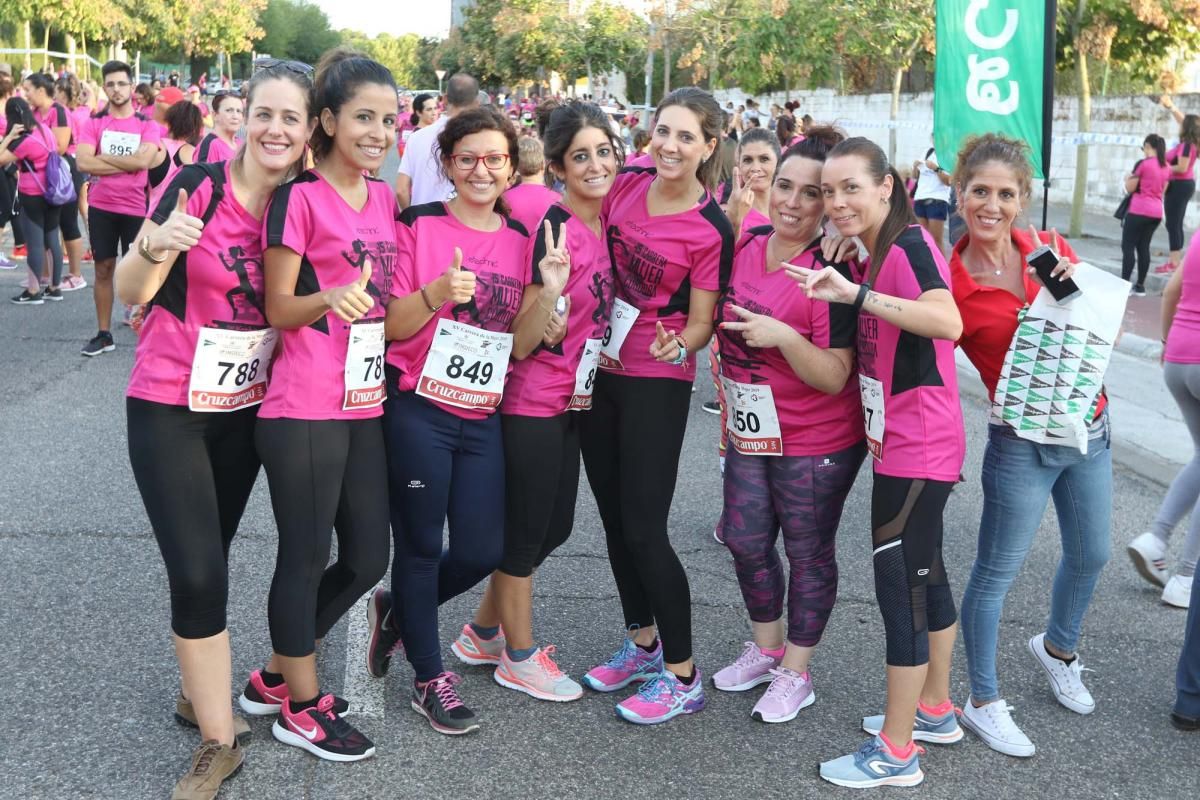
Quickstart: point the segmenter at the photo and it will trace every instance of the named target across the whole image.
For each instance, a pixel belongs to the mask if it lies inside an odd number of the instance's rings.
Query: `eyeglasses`
[[[450,156],[452,163],[459,169],[465,171],[473,170],[481,160],[487,170],[492,171],[501,170],[510,160],[510,155],[506,153],[489,153],[482,156],[471,154],[454,154]]]
[[[284,69],[311,79],[314,72],[314,67],[308,64],[294,60],[271,58],[263,58],[255,61],[254,65],[257,71],[280,69]]]

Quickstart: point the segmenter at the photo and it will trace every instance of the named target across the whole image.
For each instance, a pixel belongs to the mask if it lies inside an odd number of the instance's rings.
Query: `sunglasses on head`
[[[308,64],[294,60],[271,58],[260,59],[255,62],[256,71],[283,69],[303,76],[311,79],[314,72],[314,67]]]

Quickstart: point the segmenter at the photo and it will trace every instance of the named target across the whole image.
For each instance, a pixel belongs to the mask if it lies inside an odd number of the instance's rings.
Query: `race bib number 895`
[[[102,133],[100,143],[100,154],[112,156],[130,156],[135,154],[141,146],[141,134],[107,130]]]

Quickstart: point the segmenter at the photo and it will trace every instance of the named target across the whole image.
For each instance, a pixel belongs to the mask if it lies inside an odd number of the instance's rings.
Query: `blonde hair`
[[[527,137],[521,139],[519,143],[518,173],[523,177],[534,176],[544,171],[545,161],[543,146],[539,140]]]

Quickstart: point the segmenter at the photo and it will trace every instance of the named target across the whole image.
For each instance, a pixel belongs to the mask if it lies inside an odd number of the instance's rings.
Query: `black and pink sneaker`
[[[310,707],[297,712],[292,712],[290,700],[284,701],[278,718],[273,725],[272,732],[276,739],[286,744],[303,749],[321,759],[339,762],[351,762],[365,759],[374,755],[375,748],[372,742],[339,714],[334,711],[335,697],[331,694],[321,694],[315,707]]]
[[[460,735],[469,733],[479,728],[479,722],[474,712],[465,705],[457,693],[456,686],[462,680],[457,674],[450,672],[443,672],[425,684],[415,680],[411,704],[412,708],[427,719],[434,730],[447,735]]]
[[[250,675],[245,688],[237,700],[244,713],[255,716],[268,716],[280,713],[282,705],[289,697],[287,684],[282,682],[274,686],[268,685],[264,679],[261,670],[254,670]],[[331,695],[334,699],[334,713],[345,714],[348,710],[349,704],[345,699]]]

